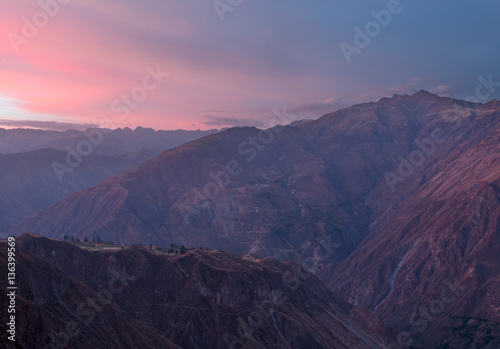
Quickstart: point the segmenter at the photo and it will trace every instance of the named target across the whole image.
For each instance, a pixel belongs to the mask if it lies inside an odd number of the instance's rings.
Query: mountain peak
[[[483,107],[500,107],[500,101],[497,99],[493,99],[489,101],[485,103],[484,103]]]
[[[424,103],[429,101],[446,100],[447,98],[432,93],[426,90],[422,89],[417,92],[411,95],[407,94],[398,94],[396,93],[391,96],[393,97],[385,97],[381,98],[378,102],[389,103],[394,103],[400,101],[409,101],[413,104],[414,103]],[[357,106],[352,106],[355,107]]]
[[[442,100],[446,99],[446,97],[442,97],[438,95],[432,93],[426,90],[422,89],[412,95],[408,96],[409,99],[415,101],[419,102],[430,101]]]
[[[412,95],[413,96],[428,96],[439,97],[439,96],[428,91],[423,89],[420,89],[420,90]]]

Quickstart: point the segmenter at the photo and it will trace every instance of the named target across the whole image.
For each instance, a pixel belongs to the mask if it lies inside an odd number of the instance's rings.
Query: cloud
[[[347,64],[337,44],[354,36],[353,27],[362,23],[374,6],[368,2],[322,2],[317,7],[300,0],[252,1],[227,12],[225,21],[221,22],[210,1],[73,0],[61,6],[57,15],[37,31],[36,37],[20,44],[17,55],[5,34],[0,43],[0,98],[12,100],[13,108],[0,107],[0,115],[7,120],[22,116],[26,119],[69,121],[76,124],[98,123],[97,117],[111,120],[115,127],[134,127],[139,125],[159,129],[191,129],[198,126],[260,124],[272,116],[271,110],[285,105],[294,107],[300,118],[310,118],[354,104],[399,93],[410,93],[424,89],[446,95],[453,91],[467,97],[475,86],[479,67],[486,72],[495,72],[500,48],[491,32],[500,6],[498,2],[478,2],[456,7],[457,14],[449,17],[449,6],[421,2],[404,15],[408,20],[395,22],[386,28],[351,66]],[[112,111],[111,104],[142,84],[147,66],[158,66],[172,74],[132,110],[126,120],[120,119],[121,114]],[[24,17],[31,20],[40,7],[36,1],[15,0],[2,10],[0,25],[0,33],[21,33]],[[472,31],[462,32],[464,18],[471,22]],[[237,111],[229,115],[210,111],[220,109]],[[424,17],[428,20],[424,28],[419,24]],[[465,59],[463,50],[464,42],[468,48]],[[406,84],[395,86],[402,80],[408,80]],[[443,26],[451,30],[442,33]]]
[[[349,107],[356,104],[376,101],[384,97],[389,97],[396,94],[406,94],[410,95],[422,89],[428,90],[430,92],[441,96],[448,97],[453,96],[454,88],[450,85],[443,85],[435,86],[433,77],[425,78],[414,77],[407,82],[400,83],[393,87],[373,87],[368,92],[352,96],[347,96],[336,98],[329,97],[323,101],[296,105],[288,110],[292,113],[299,114],[301,117],[297,119],[314,119],[321,116],[343,108]]]
[[[429,92],[442,96],[446,97],[450,97],[452,96],[454,92],[453,88],[449,85],[440,85],[436,87],[429,90]]]
[[[87,123],[82,124],[74,123],[69,123],[54,121],[25,120],[16,120],[0,119],[0,125],[8,127],[25,128],[33,128],[46,130],[61,131],[65,131],[70,129],[77,130],[85,130],[89,128],[95,128],[99,127],[99,125]]]
[[[358,95],[352,98],[347,98],[343,100],[346,102],[363,103],[377,100],[384,97],[389,97],[395,94],[406,94],[410,95],[417,92],[422,89],[438,95],[448,97],[453,94],[453,89],[451,85],[440,85],[436,86],[434,82],[434,78],[430,77],[431,78],[413,78],[409,81],[400,83],[393,87],[375,87],[366,93]]]
[[[301,119],[313,119],[343,108],[349,107],[355,104],[364,103],[378,100],[384,97],[389,97],[395,94],[411,94],[419,90],[416,83],[418,81],[429,81],[426,79],[420,79],[414,78],[409,82],[401,83],[394,87],[384,88],[386,87],[373,87],[368,92],[351,96],[346,96],[335,98],[330,97],[320,102],[315,102],[297,105],[291,108],[289,112],[301,114]]]
[[[221,117],[210,115],[205,115],[205,119],[208,119],[202,123],[208,126],[224,127],[241,126],[250,126],[261,127],[265,124],[261,121],[253,119],[244,119],[232,117]]]
[[[334,98],[330,98],[322,102],[316,102],[301,104],[295,106],[290,108],[289,112],[293,114],[297,114],[296,120],[307,119],[313,119],[317,117],[325,114],[330,113],[338,109],[344,105],[338,101],[333,99]]]

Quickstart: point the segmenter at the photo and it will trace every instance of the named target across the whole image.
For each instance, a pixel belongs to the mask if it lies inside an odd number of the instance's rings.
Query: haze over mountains
[[[214,133],[219,132],[219,130],[196,131],[178,130],[167,131],[159,130],[157,131],[150,128],[138,127],[134,130],[127,128],[111,130],[107,129],[103,129],[105,136],[100,144],[92,149],[94,154],[121,155],[131,152],[144,149],[170,149],[189,141]],[[8,130],[0,128],[0,154],[9,154],[26,152],[48,148],[64,151],[69,146],[75,149],[78,143],[83,140],[87,140],[86,134],[90,134],[97,129],[88,129],[85,131],[69,130],[64,132],[56,131],[49,131],[30,129],[14,129]]]
[[[486,125],[491,133],[496,129],[497,119],[486,115],[495,102],[484,106],[469,104],[422,91],[412,96],[397,96],[377,102],[353,106],[300,125],[261,131],[255,128],[236,128],[191,142],[169,151],[137,168],[111,178],[95,187],[74,194],[17,227],[16,232],[29,231],[60,239],[68,231],[78,238],[98,236],[116,243],[153,243],[166,245],[170,242],[221,248],[236,252],[276,257],[285,260],[296,254],[311,256],[319,238],[342,245],[334,255],[334,260],[345,256],[368,234],[370,225],[405,192],[405,188],[416,181],[423,182],[417,175],[435,161],[440,162],[447,154],[452,162],[460,160],[447,153],[460,137],[470,129]],[[407,177],[386,181],[386,173],[397,171],[402,159],[407,159],[411,151],[420,150],[417,144],[428,138],[434,143],[432,154],[424,156],[416,172]],[[496,164],[492,163],[482,171],[496,173]],[[480,143],[476,136],[473,146],[485,148],[488,144]],[[425,182],[434,183],[431,173],[426,175]]]
[[[95,185],[112,176],[137,166],[163,152],[159,149],[145,149],[122,155],[89,154],[78,165],[73,168],[68,167],[71,171],[64,172],[58,177],[52,165],[56,162],[60,164],[66,164],[67,152],[47,148],[39,150],[16,154],[0,155],[0,232],[6,232],[16,224],[56,202],[61,200],[72,193]]]
[[[186,142],[219,131],[215,130],[203,131],[187,131],[183,130],[167,131],[158,131],[139,127],[134,130],[128,128],[112,130],[89,129],[83,132],[73,130],[62,132],[25,129],[0,130],[0,183],[0,233],[4,233],[20,222],[72,193],[95,185],[110,177],[135,167],[167,150]],[[89,149],[81,145],[85,143],[90,144]]]
[[[413,95],[398,95],[340,110],[313,121],[265,130],[250,127],[234,128],[195,140],[165,152],[137,167],[110,178],[95,186],[72,194],[16,226],[10,233],[19,234],[29,232],[59,239],[70,235],[81,240],[97,238],[112,241],[119,245],[134,244],[168,246],[172,243],[196,247],[208,247],[263,258],[271,257],[281,261],[295,261],[316,275],[331,291],[323,291],[321,284],[306,292],[332,292],[360,309],[366,309],[383,322],[395,330],[396,338],[389,329],[368,340],[375,343],[383,337],[391,341],[398,337],[401,346],[435,348],[498,348],[500,328],[500,252],[500,102],[496,100],[483,104],[469,103],[420,91]],[[206,263],[215,268],[207,274],[220,272],[217,259],[234,266],[243,263],[219,252],[214,254],[193,252],[189,256],[197,266]],[[161,320],[149,313],[138,316],[160,333],[169,333],[175,344],[190,347],[200,339],[187,342]],[[319,347],[356,347],[351,343],[322,341],[322,326],[315,324],[308,329]],[[64,260],[51,258],[45,251],[40,256],[91,286],[93,281],[77,275]],[[291,325],[283,323],[293,347],[307,347]],[[281,264],[265,259],[259,267],[283,270]],[[318,318],[301,309],[305,325]],[[266,334],[259,333],[255,342],[266,343]],[[314,307],[324,308],[316,298],[313,294]],[[162,299],[163,295],[149,295],[146,299]],[[214,335],[209,343],[220,341],[220,335]],[[131,259],[147,260],[151,257],[137,256]],[[118,305],[130,314],[133,309]],[[368,330],[380,327],[359,325]],[[192,281],[191,272],[184,276]],[[276,342],[276,347],[288,347]]]

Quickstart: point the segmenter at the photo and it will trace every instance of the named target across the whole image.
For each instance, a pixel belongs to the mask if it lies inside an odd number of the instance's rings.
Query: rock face
[[[19,286],[17,301],[18,343],[25,348],[51,348],[56,339],[62,348],[214,348],[381,348],[392,339],[391,333],[374,315],[353,307],[333,294],[313,275],[304,276],[301,271],[269,259],[257,260],[215,251],[190,250],[184,255],[168,256],[137,245],[114,251],[88,251],[67,243],[27,234],[17,238],[17,282]],[[0,243],[1,263],[6,263],[6,242]],[[2,320],[0,336],[5,336],[5,325]],[[5,298],[6,290],[2,289],[2,303],[6,302]],[[0,311],[5,312],[3,305]]]
[[[169,151],[137,168],[110,179],[93,188],[76,193],[16,227],[15,233],[32,232],[60,239],[69,232],[79,238],[96,236],[118,243],[134,243],[167,245],[172,242],[192,246],[208,246],[239,253],[252,253],[261,257],[272,256],[285,261],[299,256],[318,258],[319,241],[341,245],[329,255],[333,261],[347,256],[368,233],[370,224],[376,219],[371,205],[365,201],[377,187],[387,188],[383,173],[398,165],[398,157],[412,148],[414,141],[438,127],[447,129],[460,120],[467,124],[479,105],[463,106],[463,102],[436,96],[423,91],[412,96],[397,96],[377,102],[354,106],[299,125],[262,131],[254,128],[235,128],[191,142]]]
[[[499,274],[500,264],[500,141],[500,101],[473,104],[420,91],[412,96],[398,96],[341,110],[311,122],[263,131],[252,128],[236,128],[189,143],[167,152],[137,168],[110,179],[93,188],[73,194],[16,227],[15,233],[32,232],[60,239],[65,235],[99,237],[119,243],[180,244],[219,248],[233,252],[283,260],[305,259],[305,265],[340,296],[371,311],[403,333],[400,342],[436,346],[447,341],[467,343],[468,338],[481,338],[485,345],[493,345],[484,327],[493,331],[500,318]]]
[[[375,219],[370,228],[369,235],[347,259],[323,269],[320,276],[335,291],[353,303],[368,308],[399,330],[410,329],[415,343],[422,341],[431,347],[440,343],[432,340],[433,327],[456,322],[457,317],[465,319],[457,328],[467,328],[469,317],[500,323],[500,277],[498,273],[500,266],[500,102],[494,101],[474,109],[472,115],[455,128],[443,129],[444,142],[436,147],[435,151],[422,166],[414,166],[414,173],[402,182],[397,184],[394,193],[388,188],[378,188],[366,198],[372,205]],[[401,152],[402,158],[408,159],[416,147]],[[492,347],[500,346],[498,339]],[[425,318],[425,308],[430,314]]]
[[[215,247],[240,253],[255,252],[261,256],[285,254],[282,259],[289,259],[289,253],[296,253],[290,242],[294,245],[306,243],[308,237],[331,235],[338,240],[349,215],[333,209],[339,207],[340,194],[330,194],[335,191],[325,177],[316,156],[303,148],[309,140],[303,133],[296,134],[304,139],[300,143],[294,138],[295,128],[286,128],[278,136],[284,140],[275,140],[253,158],[252,153],[239,155],[238,146],[250,137],[258,136],[257,128],[234,129],[193,142],[169,151],[143,166],[107,181],[89,190],[76,193],[20,226],[16,231],[31,231],[53,237],[61,237],[69,233],[79,238],[96,236],[119,243],[152,243],[166,245],[172,242],[185,245]],[[229,185],[219,189],[211,200],[199,199],[205,190],[217,190],[217,186],[210,174],[217,174],[227,170],[227,163],[234,165],[237,160],[238,165],[230,168],[232,174]],[[247,144],[240,151],[258,151]],[[313,219],[321,217],[326,224],[316,224]],[[353,241],[346,238],[346,246],[354,247]],[[354,232],[356,241],[360,240],[360,233]],[[312,193],[308,192],[313,187],[319,188]],[[304,245],[301,249],[315,249]]]
[[[23,249],[18,242],[16,249],[16,281],[18,288],[15,301],[16,330],[15,345],[8,338],[6,320],[12,314],[7,312],[9,302],[6,296],[8,292],[4,286],[0,286],[1,302],[0,316],[2,316],[0,340],[3,348],[99,348],[103,349],[116,348],[181,348],[157,333],[142,322],[129,315],[114,303],[91,303],[99,299],[98,294],[86,285],[51,263]],[[7,244],[4,240],[0,245],[0,265],[7,266]],[[57,248],[48,251],[49,255],[61,252]],[[63,243],[60,247],[70,250],[72,246]],[[25,242],[33,238],[26,236]]]

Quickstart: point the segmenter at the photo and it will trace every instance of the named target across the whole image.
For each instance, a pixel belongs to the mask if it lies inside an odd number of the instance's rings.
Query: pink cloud
[[[414,78],[395,87],[363,87],[372,86],[364,75],[355,77],[343,73],[345,62],[339,63],[322,53],[305,49],[297,44],[297,38],[281,29],[285,17],[277,19],[279,40],[270,35],[269,28],[249,21],[244,25],[232,26],[230,21],[221,24],[209,1],[193,4],[189,2],[140,2],[129,0],[72,0],[66,5],[61,5],[58,13],[16,52],[7,38],[8,33],[22,34],[22,17],[31,19],[40,8],[38,1],[16,0],[5,7],[0,15],[0,42],[0,99],[5,98],[15,101],[20,115],[33,114],[32,120],[38,120],[40,115],[49,115],[50,119],[68,123],[88,123],[99,124],[102,119],[112,120],[115,127],[142,126],[167,129],[178,128],[207,128],[205,115],[209,115],[218,122],[236,120],[261,124],[273,117],[272,109],[287,106],[311,118],[354,103],[368,101],[397,93],[411,93],[420,88],[433,89],[439,84],[431,78]],[[111,110],[112,103],[142,84],[148,67],[158,66],[171,75],[150,92],[126,118]],[[10,108],[9,115],[3,115],[4,119],[17,119]],[[356,90],[361,85],[367,92],[356,96]],[[242,9],[233,17],[239,16],[244,14]],[[249,5],[244,11],[253,11]],[[443,93],[450,92],[439,86]]]
[[[436,87],[431,89],[430,90],[429,92],[440,95],[440,96],[451,97],[453,94],[453,88],[449,85],[440,85]]]
[[[17,101],[19,110],[37,114],[49,114],[65,122],[98,123],[103,119],[111,119],[117,127],[142,125],[157,128],[193,128],[193,123],[204,128],[204,117],[208,111],[222,108],[234,110],[236,116],[251,121],[248,111],[264,107],[269,115],[272,109],[292,100],[299,100],[304,93],[303,83],[290,84],[289,79],[262,57],[249,56],[242,50],[236,56],[220,53],[236,48],[239,43],[233,35],[223,32],[226,37],[206,42],[200,38],[199,24],[207,19],[219,21],[214,13],[200,14],[189,11],[187,5],[156,5],[155,11],[140,11],[136,3],[75,0],[66,5],[61,5],[58,14],[45,26],[39,29],[37,35],[20,45],[17,55],[8,39],[0,42],[0,96]],[[109,108],[113,101],[142,83],[147,67],[159,65],[172,74],[157,88],[148,92],[148,97],[123,120]],[[20,1],[6,9],[1,22],[0,32],[21,34],[22,17],[31,18],[40,9],[38,5],[27,1]],[[304,76],[301,78],[313,81],[313,77]],[[312,100],[314,95],[310,93],[306,98]],[[265,111],[257,117],[266,117]],[[206,10],[213,11],[209,5]],[[278,68],[282,62],[276,62]]]

